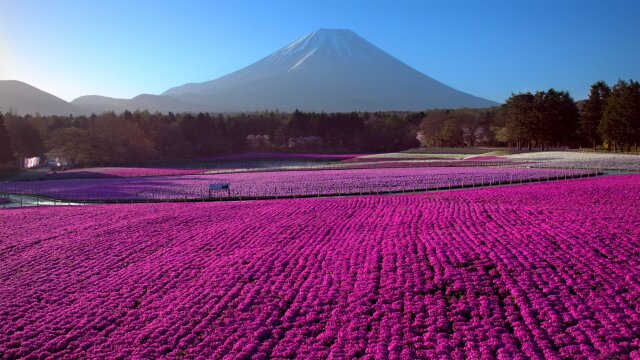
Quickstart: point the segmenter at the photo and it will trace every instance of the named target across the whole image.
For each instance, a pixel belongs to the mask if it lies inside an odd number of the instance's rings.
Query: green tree
[[[443,130],[443,138],[445,146],[453,147],[462,146],[464,141],[462,128],[460,122],[450,118],[445,122]]]
[[[422,132],[421,141],[422,146],[440,147],[444,146],[444,126],[448,119],[448,111],[435,110],[428,113],[421,122],[418,129]]]
[[[362,146],[364,151],[395,151],[418,145],[414,137],[413,137],[410,125],[407,120],[394,114],[390,115],[379,114],[375,114],[367,120],[365,130],[362,136]]]
[[[610,87],[603,81],[598,81],[591,86],[590,94],[585,103],[584,108],[581,114],[578,129],[578,133],[584,141],[592,145],[594,150],[595,150],[602,141],[599,131],[599,127],[602,120],[606,101],[611,91]]]
[[[509,144],[514,144],[519,150],[527,145],[530,149],[534,135],[536,121],[538,120],[534,107],[536,97],[529,92],[526,93],[512,94],[508,100],[501,106],[500,115],[505,118],[507,138]]]
[[[627,82],[620,79],[612,88],[605,104],[602,120],[599,126],[599,130],[600,134],[606,143],[609,149],[613,146],[614,151],[622,150],[626,147],[628,151],[633,145],[636,149],[640,140],[640,85],[637,81],[631,80]]]
[[[4,165],[5,168],[8,165],[15,165],[16,158],[11,145],[11,140],[5,124],[4,118],[1,112],[0,114],[0,165]]]
[[[11,144],[17,157],[20,158],[36,156],[42,156],[45,152],[44,142],[40,132],[33,124],[34,123],[33,119],[14,116],[5,116],[5,123],[11,139]]]
[[[533,128],[533,135],[536,140],[536,145],[543,148],[552,146],[569,145],[577,129],[579,117],[579,113],[574,101],[567,91],[557,91],[552,88],[544,92],[537,92],[534,107],[537,115]]]
[[[74,164],[83,165],[92,165],[101,163],[103,159],[103,155],[99,148],[99,140],[91,136],[91,131],[75,127],[63,128],[54,130],[49,136],[45,142],[50,150],[46,153],[49,158],[56,157],[61,157],[71,160]]]
[[[546,91],[538,91],[534,94],[528,93],[513,94],[500,109],[500,117],[504,118],[505,128],[504,133],[500,135],[502,139],[506,137],[508,144],[515,144],[518,149],[525,147],[531,148],[533,146],[544,148],[552,146],[570,145],[576,130],[579,116],[578,110],[573,100],[567,91],[558,91],[552,88]]]

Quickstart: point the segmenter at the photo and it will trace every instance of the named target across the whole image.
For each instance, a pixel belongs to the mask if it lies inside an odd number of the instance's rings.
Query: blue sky
[[[12,79],[24,81],[66,100],[90,94],[129,98],[142,93],[158,94],[171,87],[186,83],[211,80],[250,64],[317,28],[349,28],[417,70],[458,89],[500,102],[514,92],[553,88],[569,91],[575,99],[586,98],[590,84],[601,79],[613,84],[618,78],[640,80],[640,0],[580,1],[561,0],[511,1],[306,1],[192,1],[0,0],[0,79]]]

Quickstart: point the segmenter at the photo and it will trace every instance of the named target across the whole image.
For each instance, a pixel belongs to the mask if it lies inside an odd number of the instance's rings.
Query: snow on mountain
[[[384,58],[386,54],[350,30],[342,30],[320,29],[295,41],[271,55],[266,59],[276,62],[288,63],[295,62],[293,66],[289,68],[289,71],[293,70],[302,64],[307,59],[317,51],[323,52],[323,56],[331,57],[334,60],[350,61],[356,63],[371,63]]]

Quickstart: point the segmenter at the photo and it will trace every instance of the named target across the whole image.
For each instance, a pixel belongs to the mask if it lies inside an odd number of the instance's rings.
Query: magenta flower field
[[[124,167],[94,167],[92,168],[81,168],[55,172],[55,173],[46,173],[46,179],[67,179],[90,178],[132,177],[162,176],[202,174],[207,170],[200,169],[188,169],[166,168],[146,168]]]
[[[464,160],[469,161],[506,161],[507,159],[503,157],[499,156],[472,156],[474,157],[469,157],[464,159]]]
[[[504,167],[508,166],[515,167],[519,166],[526,167],[537,165],[537,163],[533,162],[517,161],[511,160],[495,159],[490,156],[485,158],[479,158],[478,160],[470,158],[464,159],[450,159],[446,160],[440,159],[405,159],[369,158],[350,160],[346,160],[342,162],[322,166],[323,168],[334,169],[362,169],[385,168],[404,168],[411,167],[415,168],[426,167]],[[580,167],[567,165],[555,168],[575,169]]]
[[[183,358],[365,358],[636,359],[640,357],[640,175],[583,179],[509,187],[425,194],[216,203],[137,204],[0,210],[0,358]]]
[[[90,179],[21,182],[0,184],[0,192],[44,195],[49,197],[68,200],[160,200],[201,199],[209,196],[208,188],[209,184],[220,183],[230,183],[230,196],[238,198],[255,198],[293,196],[312,196],[346,194],[374,194],[382,192],[398,192],[442,188],[476,184],[494,184],[498,182],[511,182],[590,174],[594,172],[583,170],[517,168],[481,168],[423,167],[387,169],[383,168],[344,170],[255,172],[206,175],[124,178]],[[212,197],[228,197],[229,193],[222,191],[212,193]]]
[[[303,153],[285,153],[263,152],[261,153],[254,153],[242,154],[226,155],[214,157],[204,158],[202,160],[234,161],[239,160],[273,159],[276,160],[299,159],[324,160],[343,160],[361,156],[364,154],[325,154]]]

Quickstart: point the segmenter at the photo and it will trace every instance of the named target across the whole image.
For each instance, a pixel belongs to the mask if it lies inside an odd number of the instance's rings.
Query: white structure
[[[29,169],[27,168],[34,168],[40,166],[41,162],[41,158],[39,157],[31,157],[27,158],[24,158],[24,159],[22,164],[23,168]]]

